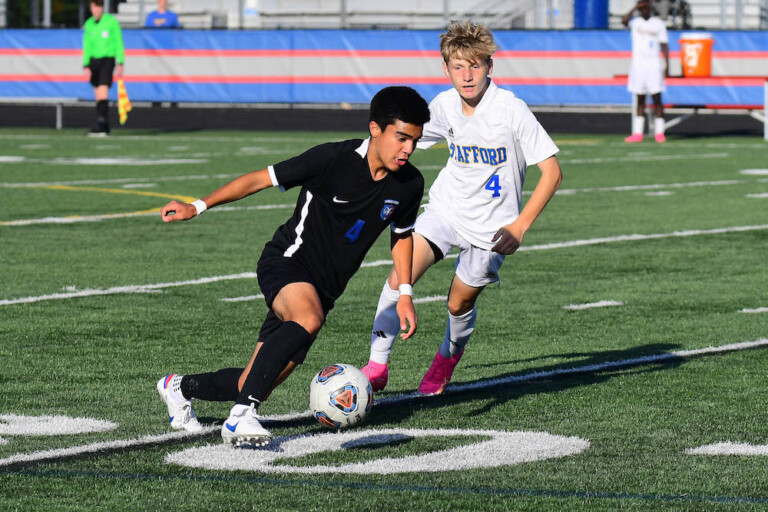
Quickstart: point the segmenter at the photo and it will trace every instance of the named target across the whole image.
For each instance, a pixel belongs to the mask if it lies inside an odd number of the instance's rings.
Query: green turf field
[[[759,138],[671,137],[668,143],[624,144],[620,135],[556,136],[564,178],[561,189],[525,238],[522,249],[504,263],[501,283],[481,295],[476,330],[447,394],[434,398],[412,396],[444,335],[446,294],[455,259],[436,265],[416,287],[419,332],[412,341],[397,344],[391,360],[390,382],[364,425],[335,436],[304,415],[309,380],[325,364],[343,362],[361,366],[367,361],[372,318],[388,266],[388,236],[380,239],[334,309],[306,361],[261,409],[276,440],[270,451],[225,451],[215,425],[209,434],[186,437],[171,432],[154,383],[167,372],[188,373],[245,365],[266,310],[253,275],[262,246],[291,212],[297,192],[268,190],[185,223],[162,224],[157,210],[173,197],[192,201],[238,175],[280,161],[318,143],[361,134],[209,132],[181,133],[120,132],[109,139],[88,139],[79,131],[2,129],[0,141],[0,510],[555,510],[766,510],[768,499],[768,144]],[[418,153],[412,158],[431,184],[446,157],[445,146]],[[220,425],[232,404],[195,402],[201,421]],[[413,470],[424,459],[441,461],[440,471]],[[312,447],[301,454],[290,448],[309,434]],[[530,193],[540,173],[532,167],[525,190]],[[220,469],[193,467],[189,463],[216,463]]]

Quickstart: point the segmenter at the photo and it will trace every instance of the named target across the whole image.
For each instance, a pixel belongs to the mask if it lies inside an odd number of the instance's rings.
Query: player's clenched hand
[[[519,238],[510,232],[506,227],[501,227],[496,233],[491,241],[496,243],[491,250],[503,255],[508,255],[512,254],[520,247],[521,241],[521,237]]]
[[[164,206],[161,210],[162,222],[169,222],[182,220],[186,220],[193,218],[197,215],[197,210],[193,205],[174,200]]]
[[[407,295],[401,294],[396,307],[396,310],[400,320],[401,338],[401,339],[406,340],[415,334],[417,329],[417,317],[411,296]]]

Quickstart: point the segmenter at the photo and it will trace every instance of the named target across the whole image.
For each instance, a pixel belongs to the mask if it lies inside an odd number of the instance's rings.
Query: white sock
[[[657,117],[654,121],[654,126],[655,134],[664,134],[665,127],[665,123],[663,118]]]
[[[454,316],[448,312],[448,324],[445,337],[440,347],[440,353],[443,357],[448,358],[457,355],[463,351],[474,329],[475,322],[477,315],[476,307],[469,312],[459,316]]]
[[[381,364],[387,364],[389,357],[397,336],[400,330],[400,323],[396,308],[397,303],[399,299],[399,291],[391,288],[387,282],[385,282],[379,300],[372,330],[370,359],[375,362]]]
[[[645,125],[645,116],[636,116],[633,121],[632,126],[633,124],[632,134],[643,134]]]

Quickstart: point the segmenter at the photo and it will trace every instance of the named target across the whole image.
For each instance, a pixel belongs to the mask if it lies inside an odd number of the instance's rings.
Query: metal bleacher
[[[493,29],[573,29],[573,0],[390,0],[386,2],[379,0],[170,0],[169,7],[179,15],[182,26],[189,29],[229,28],[300,29],[375,28],[438,29],[445,27],[450,19],[472,19]],[[768,30],[768,0],[686,0],[690,10],[689,26],[683,26],[679,19],[671,15],[679,1],[673,0],[656,0],[654,5],[671,28]],[[128,0],[119,4],[117,17],[125,28],[142,27],[144,16],[155,7],[154,0]],[[610,29],[622,28],[620,19],[636,2],[636,0],[609,0]],[[0,11],[6,1],[0,0]]]
[[[390,0],[386,2],[374,0],[177,0],[169,2],[169,8],[177,13],[184,28],[230,28],[295,29],[380,28],[439,29],[445,27],[450,19],[469,18],[495,29],[552,28],[566,29],[572,27],[572,1],[560,0],[539,1],[535,0]],[[119,4],[118,19],[125,28],[141,27],[144,16],[155,7],[151,0],[128,0]],[[559,3],[562,7],[554,8]]]

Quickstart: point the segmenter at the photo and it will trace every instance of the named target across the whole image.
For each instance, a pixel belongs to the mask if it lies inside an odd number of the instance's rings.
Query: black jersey
[[[314,278],[322,294],[333,300],[337,299],[361,264],[366,254],[384,229],[389,226],[397,232],[405,232],[413,228],[423,194],[424,180],[418,169],[409,163],[378,181],[373,180],[366,156],[369,140],[354,139],[341,142],[323,144],[312,148],[300,155],[269,167],[273,184],[284,190],[297,186],[302,186],[293,216],[276,231],[271,241],[266,244],[263,257],[290,257],[307,269]]]

